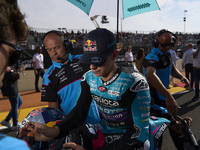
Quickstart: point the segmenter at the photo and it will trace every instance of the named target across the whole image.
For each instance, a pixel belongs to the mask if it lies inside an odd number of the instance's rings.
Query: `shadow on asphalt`
[[[194,110],[196,108],[200,106],[200,101],[191,101],[192,98],[195,94],[195,92],[193,91],[190,92],[181,94],[178,94],[174,95],[174,98],[179,101],[179,106],[182,108],[178,110],[178,114],[181,116],[189,112]]]
[[[200,106],[200,102],[196,103],[192,105],[192,103],[195,103],[191,101],[189,101],[181,105],[179,105],[181,108],[178,113],[179,115],[183,115],[190,111],[191,111]]]
[[[177,94],[173,95],[174,99],[178,99],[187,95],[189,93],[187,92],[185,93]]]
[[[26,95],[35,94],[37,92],[33,91],[31,92],[20,94],[22,96]],[[8,100],[8,97],[6,95],[5,97],[1,97],[0,100],[0,101],[3,100]]]
[[[31,94],[35,94],[37,92],[33,91],[32,92],[20,94],[22,96]]]
[[[7,128],[5,129],[0,130],[1,135],[2,134],[6,134],[12,131],[11,129]]]
[[[7,97],[2,97],[1,96],[0,101],[3,100],[7,100],[9,98]]]

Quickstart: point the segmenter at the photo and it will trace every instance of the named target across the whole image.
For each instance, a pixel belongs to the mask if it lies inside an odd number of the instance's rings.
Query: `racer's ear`
[[[116,58],[118,54],[118,51],[116,49],[113,53],[113,59],[117,59]]]

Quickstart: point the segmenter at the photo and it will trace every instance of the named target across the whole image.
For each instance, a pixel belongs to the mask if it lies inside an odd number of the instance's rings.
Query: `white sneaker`
[[[7,121],[4,119],[1,123],[1,125],[6,126],[9,128],[11,128],[12,127],[11,122],[12,121]]]
[[[18,122],[18,124],[14,126],[14,124],[11,129],[13,131],[14,130],[18,130],[16,129],[20,128],[21,123]]]

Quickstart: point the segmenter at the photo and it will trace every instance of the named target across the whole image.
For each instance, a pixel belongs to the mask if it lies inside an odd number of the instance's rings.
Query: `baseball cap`
[[[99,66],[103,64],[106,60],[109,55],[116,49],[116,41],[113,33],[110,31],[104,28],[98,28],[94,30],[93,30],[87,34],[84,38],[83,43],[83,54],[78,63],[95,64],[93,65]]]

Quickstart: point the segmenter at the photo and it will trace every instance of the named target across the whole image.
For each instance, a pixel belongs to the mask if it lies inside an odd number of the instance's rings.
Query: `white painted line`
[[[184,91],[173,93],[171,94],[173,95],[186,93],[191,91],[189,90],[184,90]]]
[[[3,127],[0,127],[0,130],[7,129],[9,128],[5,126],[1,126]]]

